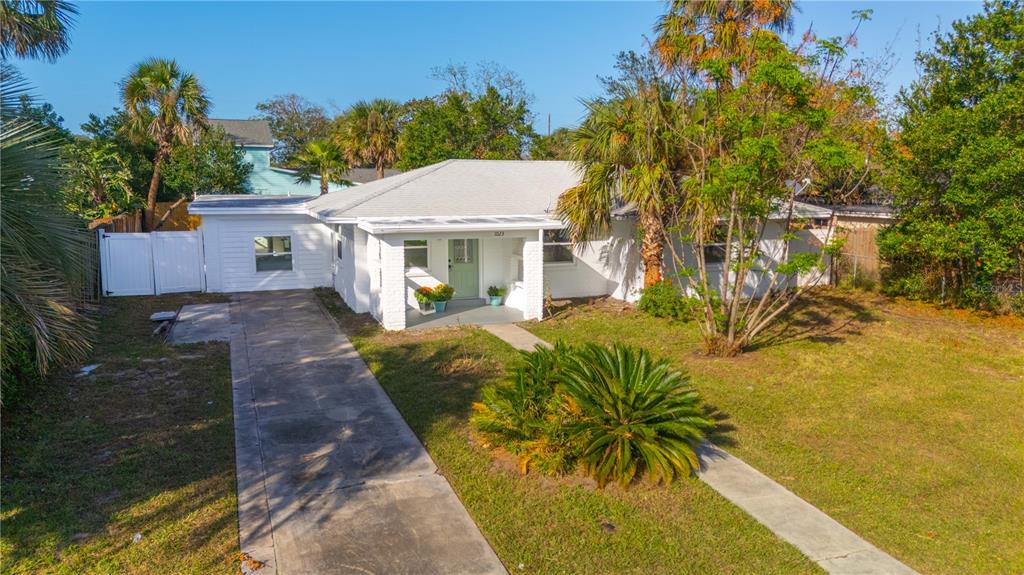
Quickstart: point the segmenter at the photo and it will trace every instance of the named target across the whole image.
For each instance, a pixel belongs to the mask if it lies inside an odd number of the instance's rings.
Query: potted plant
[[[432,293],[435,311],[440,313],[445,311],[447,302],[453,298],[455,291],[450,285],[441,283],[433,288]]]
[[[419,311],[422,313],[427,313],[433,309],[434,297],[434,291],[431,287],[424,286],[417,289],[414,294],[416,299],[419,304]]]
[[[495,286],[489,286],[487,292],[489,299],[489,304],[492,306],[499,306],[502,304],[502,300],[506,293],[506,289]]]

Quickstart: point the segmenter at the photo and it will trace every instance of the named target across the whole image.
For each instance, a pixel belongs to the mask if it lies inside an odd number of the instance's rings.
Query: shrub
[[[482,401],[474,405],[473,425],[485,438],[518,456],[522,472],[534,469],[546,474],[563,474],[581,465],[602,486],[613,480],[627,486],[639,473],[647,473],[654,479],[666,483],[697,468],[698,464],[694,449],[714,423],[705,416],[697,395],[681,372],[672,369],[666,361],[654,361],[646,351],[617,345],[610,348],[594,345],[577,348],[559,344],[553,349],[541,348],[525,354],[511,369],[509,382],[484,388]]]
[[[571,349],[559,342],[552,350],[539,345],[534,352],[523,352],[519,361],[509,369],[509,383],[486,387],[482,393],[482,401],[473,405],[474,413],[470,421],[478,431],[490,441],[505,448],[519,457],[520,469],[525,473],[532,467],[545,474],[558,475],[571,470],[576,455],[561,415],[560,398],[555,394],[561,367]]]
[[[677,319],[688,319],[694,308],[693,299],[681,295],[676,285],[670,281],[665,280],[654,284],[643,290],[638,305],[639,310],[655,317],[667,317]]]
[[[714,424],[703,411],[697,392],[692,389],[683,373],[672,368],[666,360],[653,360],[646,350],[616,344],[608,348],[589,343],[569,358],[560,375],[561,387],[576,405],[580,419],[573,427],[572,436],[582,441],[581,459],[589,474],[602,485],[614,480],[626,486],[643,470],[656,480],[667,483],[682,475],[688,475],[699,468],[695,448]]]

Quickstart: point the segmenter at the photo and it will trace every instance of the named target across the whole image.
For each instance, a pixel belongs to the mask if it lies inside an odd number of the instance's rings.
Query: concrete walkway
[[[480,574],[505,573],[504,568],[436,466],[348,340],[309,291],[240,293],[231,304],[231,361],[234,399],[240,540],[242,552],[266,565],[258,569],[243,562],[243,571],[267,574],[468,573]]]
[[[914,575],[916,572],[858,536],[818,509],[742,461],[709,444],[698,451],[702,467],[699,477],[712,488],[756,519],[779,537],[793,545],[827,572],[836,575]],[[551,345],[516,325],[494,325],[483,328],[518,350],[533,350],[536,344]]]

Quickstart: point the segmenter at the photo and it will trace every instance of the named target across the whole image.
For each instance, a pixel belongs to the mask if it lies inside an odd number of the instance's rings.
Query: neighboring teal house
[[[246,160],[254,167],[249,177],[250,193],[264,195],[313,196],[319,195],[320,191],[319,177],[315,177],[308,183],[296,183],[296,171],[270,166],[270,153],[274,146],[269,123],[265,120],[209,119],[210,126],[222,129],[230,140],[244,149]],[[348,186],[329,183],[329,193],[341,190]]]

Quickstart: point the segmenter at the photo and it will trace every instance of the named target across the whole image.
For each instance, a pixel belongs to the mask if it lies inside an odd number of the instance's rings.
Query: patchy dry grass
[[[14,412],[4,413],[2,466],[3,495],[1,548],[4,573],[236,573],[238,546],[229,355],[225,342],[173,347],[152,336],[148,314],[197,301],[215,301],[211,296],[185,296],[104,299],[98,341],[89,363],[101,364],[91,377],[75,378],[73,373],[59,374]]]
[[[1004,317],[991,318],[850,292],[832,291],[819,294],[814,303],[794,312],[758,349],[731,360],[702,357],[696,325],[649,317],[611,302],[570,307],[551,320],[524,326],[546,340],[621,342],[643,346],[687,369],[704,397],[734,430],[722,439],[725,447],[875,544],[924,573],[1024,573],[1024,320]]]
[[[615,486],[600,490],[578,478],[558,480],[518,474],[514,465],[495,461],[490,452],[473,442],[468,421],[471,403],[478,400],[480,387],[503,377],[505,364],[516,356],[511,348],[481,329],[460,328],[394,333],[383,332],[372,319],[351,313],[332,290],[320,290],[321,299],[344,329],[433,458],[511,573],[669,574],[684,573],[818,573],[814,564],[696,479],[682,480],[666,488],[641,483],[625,491]]]

